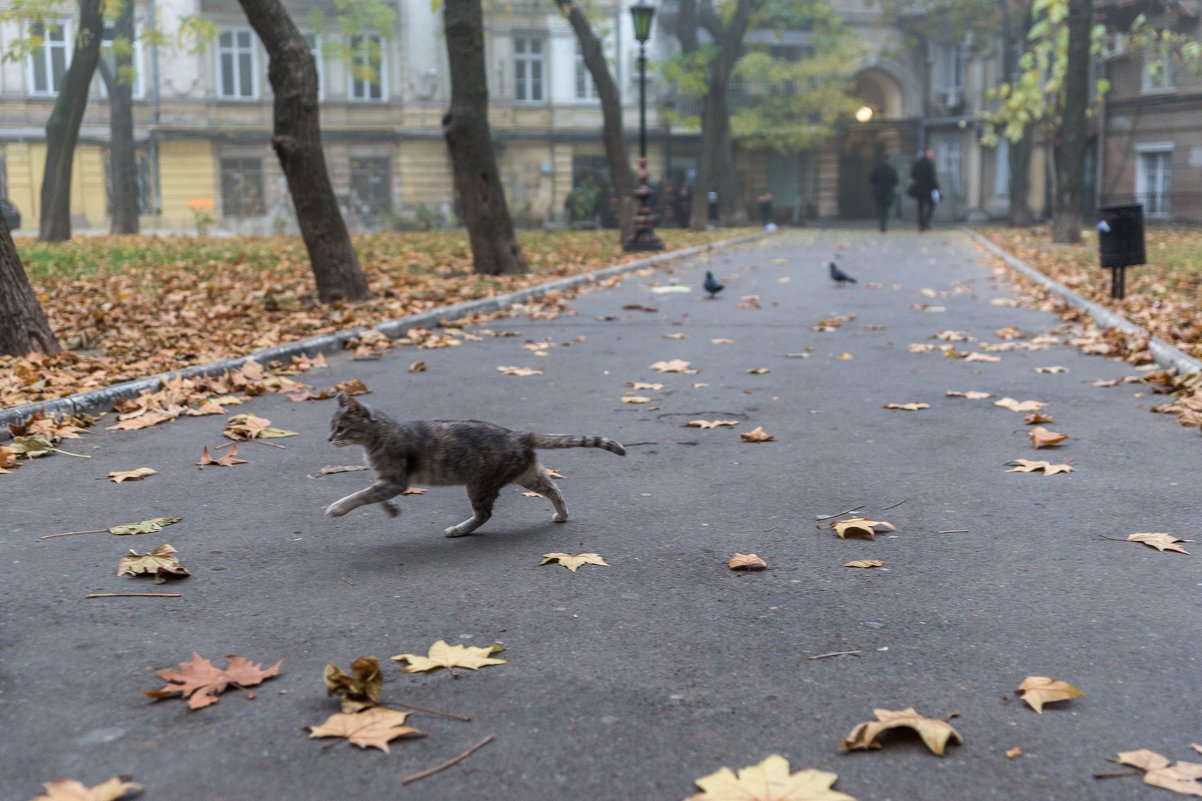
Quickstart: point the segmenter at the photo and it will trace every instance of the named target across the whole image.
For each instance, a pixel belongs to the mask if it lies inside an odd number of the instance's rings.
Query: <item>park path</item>
[[[944,329],[969,332],[956,349],[980,351],[1006,325],[1045,335],[1060,324],[1052,314],[991,303],[1006,296],[964,234],[805,229],[629,278],[619,286],[582,294],[556,319],[504,318],[485,327],[520,333],[431,350],[399,349],[374,362],[337,358],[305,380],[323,386],[358,377],[373,391],[362,399],[398,417],[484,418],[515,429],[608,435],[628,444],[625,459],[595,450],[547,451],[543,460],[558,470],[573,519],[553,525],[548,502],[508,490],[480,535],[449,541],[440,532],[468,515],[463,490],[443,487],[403,500],[399,519],[368,507],[331,521],[322,507],[368,482],[361,472],[310,478],[320,467],[359,459],[325,442],[332,404],[263,396],[240,408],[301,433],[279,448],[242,444],[244,466],[196,470],[201,447],[221,445],[221,417],[186,418],[142,432],[97,431],[82,441],[90,461],[57,455],[0,478],[0,555],[8,568],[0,592],[0,797],[31,798],[42,780],[72,777],[94,784],[122,772],[147,786],[143,798],[188,801],[370,798],[673,801],[691,794],[693,778],[781,753],[794,765],[838,772],[838,788],[862,801],[917,799],[1130,799],[1164,795],[1132,778],[1093,780],[1117,751],[1146,747],[1183,760],[1199,737],[1200,559],[1098,538],[1154,530],[1196,539],[1202,453],[1193,434],[1146,410],[1155,400],[1133,384],[1098,389],[1088,382],[1132,374],[1130,366],[1056,345],[1047,350],[998,352],[999,362],[973,362],[909,350]],[[403,674],[386,662],[384,698],[470,715],[471,723],[420,715],[409,719],[430,736],[393,743],[390,755],[307,739],[303,729],[337,710],[320,683],[323,664],[423,650],[435,641],[504,647],[507,664],[464,674]],[[179,701],[150,702],[139,693],[161,685],[151,672],[187,660],[194,650],[214,660],[231,653],[284,668],[249,701],[231,691],[215,706],[190,714]],[[877,752],[842,755],[837,742],[875,709],[912,707],[936,719],[951,714],[966,742],[941,759],[904,737]],[[193,576],[169,586],[181,599],[83,599],[86,593],[164,589],[113,574],[120,554],[170,541]],[[1043,401],[1069,442],[1057,449],[1032,450],[1021,415],[991,405],[1000,396]],[[1035,715],[1013,692],[1029,674],[1069,680],[1088,694]],[[853,507],[898,529],[875,540],[841,540],[814,520]],[[131,538],[91,535],[37,542],[38,534],[114,525],[157,516],[185,518],[160,534]],[[454,756],[489,734],[497,739],[451,769],[402,789],[400,778]],[[1014,458],[1070,460],[1076,472],[1049,477],[1005,472]],[[544,552],[600,552],[610,567],[538,566]],[[724,565],[734,551],[759,553],[770,569],[741,576]],[[620,402],[633,381],[664,383],[644,405]],[[159,474],[117,486],[96,477],[146,465]],[[840,290],[826,276],[831,257],[860,282]],[[728,284],[712,302],[699,289],[707,268]],[[652,362],[686,359],[697,374],[657,373]],[[682,428],[695,418],[739,420],[737,428]],[[738,435],[760,425],[776,441],[744,444]],[[539,367],[541,376],[502,376],[497,366]],[[884,411],[884,403],[927,402],[922,412]],[[994,399],[946,398],[946,390],[993,392]],[[884,559],[880,570],[843,569],[854,559]],[[677,282],[692,292],[655,294],[653,285]],[[545,357],[522,345],[546,340]],[[812,327],[842,317],[833,331]]]

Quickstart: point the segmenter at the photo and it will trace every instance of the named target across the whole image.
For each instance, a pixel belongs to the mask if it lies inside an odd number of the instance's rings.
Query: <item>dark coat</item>
[[[868,179],[873,188],[874,200],[879,207],[891,204],[894,196],[894,190],[899,181],[898,173],[894,167],[886,162],[879,162],[872,171]]]
[[[932,190],[939,188],[934,161],[925,157],[919,157],[913,164],[910,175],[913,190],[916,196],[924,196],[929,197]]]

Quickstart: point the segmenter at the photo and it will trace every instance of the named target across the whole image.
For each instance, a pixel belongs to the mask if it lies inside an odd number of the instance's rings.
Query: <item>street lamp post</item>
[[[638,206],[634,221],[633,235],[623,244],[626,251],[647,251],[662,250],[665,243],[654,233],[653,226],[654,213],[651,204],[651,189],[648,183],[647,158],[646,109],[646,87],[645,80],[646,66],[645,45],[650,36],[651,23],[655,12],[655,8],[640,0],[637,4],[630,7],[635,37],[640,46],[638,63],[639,69],[639,141],[638,180],[635,192]]]

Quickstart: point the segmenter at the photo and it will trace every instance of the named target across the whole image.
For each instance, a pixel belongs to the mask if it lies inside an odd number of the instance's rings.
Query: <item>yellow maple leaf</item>
[[[774,441],[775,437],[765,431],[760,425],[748,432],[741,432],[740,436],[743,441],[755,443],[760,442],[767,442]]]
[[[499,646],[478,647],[459,645],[449,645],[440,639],[431,646],[427,656],[406,653],[390,657],[394,661],[410,663],[403,668],[404,672],[413,673],[445,668],[454,673],[453,668],[459,667],[474,670],[484,666],[505,664],[506,660],[490,657],[492,653],[502,650]]]
[[[122,483],[127,480],[140,480],[147,476],[157,474],[157,471],[148,467],[143,467],[132,470],[124,471],[114,471],[107,473],[106,477],[110,479],[113,483]]]
[[[844,751],[867,749],[877,749],[882,746],[875,740],[882,732],[896,728],[909,728],[917,732],[930,752],[943,757],[947,743],[951,738],[963,744],[963,737],[947,722],[921,716],[913,707],[900,710],[874,709],[873,713],[878,720],[859,723],[841,743]]]
[[[753,553],[735,553],[728,562],[728,567],[733,570],[764,570],[767,566],[766,562],[760,557]]]
[[[1030,676],[1025,678],[1016,691],[1030,707],[1040,714],[1044,704],[1081,697],[1085,695],[1083,691],[1073,685],[1066,682],[1042,676]]]
[[[114,801],[142,791],[143,786],[129,781],[130,775],[120,775],[91,788],[75,780],[60,780],[42,783],[47,794],[34,797],[31,801]]]
[[[879,567],[885,564],[885,560],[878,560],[869,559],[865,560],[857,560],[846,563],[841,566],[851,568],[863,568],[867,569]]]
[[[1045,475],[1052,475],[1063,472],[1065,473],[1074,472],[1074,468],[1068,464],[1052,464],[1046,461],[1021,459],[1017,459],[1007,463],[1014,466],[1006,472],[1041,472]]]
[[[690,362],[679,359],[664,361],[659,361],[650,365],[650,368],[657,370],[662,373],[670,373],[695,374],[699,371],[690,366]]]
[[[1037,412],[1044,408],[1049,404],[1033,400],[1019,401],[1010,397],[1004,397],[992,404],[1016,412]]]
[[[1183,539],[1169,533],[1157,532],[1133,533],[1126,538],[1128,541],[1141,543],[1157,549],[1159,552],[1171,551],[1189,555],[1178,543],[1187,542],[1192,542],[1192,540]]]
[[[1055,432],[1041,426],[1037,426],[1028,430],[1027,433],[1033,445],[1036,449],[1055,446],[1063,442],[1068,439],[1068,435],[1059,432]]]
[[[559,563],[574,573],[583,565],[588,564],[603,566],[609,566],[602,557],[595,553],[579,553],[575,555],[559,552],[543,554],[543,560],[539,565],[544,565],[555,562]]]
[[[424,736],[423,732],[413,727],[404,725],[409,713],[377,707],[373,707],[364,711],[353,713],[334,713],[322,724],[310,726],[310,738],[345,737],[352,744],[364,749],[374,747],[389,753],[389,741],[404,736]]]
[[[832,789],[838,774],[812,769],[791,773],[787,758],[773,754],[758,764],[740,769],[737,774],[725,766],[716,772],[695,780],[695,784],[702,792],[691,796],[686,801],[855,801],[854,797]]]
[[[895,531],[897,527],[886,521],[877,521],[862,517],[855,517],[833,522],[832,527],[840,538],[845,538],[849,535],[856,536],[865,536],[872,539],[877,532],[878,527],[889,531]]]

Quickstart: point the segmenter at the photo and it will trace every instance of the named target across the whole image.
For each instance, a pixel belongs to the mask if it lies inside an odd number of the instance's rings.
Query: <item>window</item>
[[[577,100],[594,100],[598,98],[597,88],[591,74],[585,65],[580,42],[576,38],[575,43],[575,96]]]
[[[141,39],[135,34],[133,41],[128,43],[131,50],[130,55],[130,66],[132,74],[125,76],[117,76],[117,80],[131,82],[131,96],[137,100],[145,97],[144,91],[142,59],[142,46]],[[116,55],[114,51],[118,37],[112,25],[105,25],[102,42],[102,56],[115,72],[116,68]],[[101,80],[101,89],[107,97],[107,85]]]
[[[263,184],[262,159],[255,157],[240,157],[236,158],[222,158],[220,162],[221,176],[222,211],[225,217],[239,217],[261,215],[265,211]]]
[[[1146,47],[1144,53],[1141,86],[1142,92],[1159,92],[1170,91],[1175,88],[1175,68],[1169,48],[1161,43],[1151,42]]]
[[[1136,166],[1136,201],[1143,204],[1145,216],[1151,218],[1165,218],[1171,215],[1171,171],[1172,143],[1155,143],[1135,146],[1139,157]]]
[[[322,51],[320,37],[314,33],[307,33],[303,35],[307,44],[310,54],[314,61],[317,74],[318,90],[317,94],[320,101],[325,99]]]
[[[350,38],[351,57],[351,99],[361,101],[381,101],[385,100],[384,81],[384,65],[382,39],[377,35],[355,35]]]
[[[350,162],[350,180],[351,202],[355,212],[363,222],[369,226],[376,226],[385,215],[391,212],[392,205],[391,198],[390,163],[388,157],[367,157],[365,158],[352,158]]]
[[[943,198],[947,200],[960,197],[962,161],[962,153],[961,142],[956,140],[948,140],[937,145],[937,175]]]
[[[36,22],[28,28],[31,39],[40,40],[38,44],[30,48],[30,95],[53,96],[58,93],[70,59],[68,44],[71,40],[67,22],[48,25]]]
[[[539,38],[519,36],[514,38],[514,99],[523,102],[540,102],[544,100],[544,67],[543,40]]]
[[[257,99],[256,54],[251,30],[223,31],[218,39],[219,81],[219,97],[230,99]]]
[[[964,74],[965,70],[963,49],[960,44],[944,44],[939,47],[939,83],[943,101],[948,106],[954,106],[962,102],[964,86]]]

